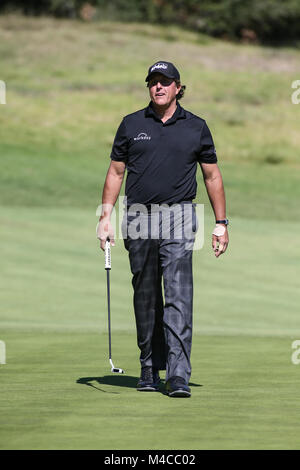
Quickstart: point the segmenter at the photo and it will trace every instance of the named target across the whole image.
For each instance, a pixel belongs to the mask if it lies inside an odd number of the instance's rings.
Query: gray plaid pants
[[[183,377],[188,384],[191,373],[191,366],[190,359],[192,340],[193,282],[192,267],[192,260],[193,248],[197,223],[195,209],[195,205],[189,202],[189,214],[183,214],[183,209],[187,207],[187,203],[181,203],[177,205],[177,213],[161,206],[158,212],[133,214],[129,212],[124,216],[122,228],[125,248],[128,250],[131,270],[133,275],[132,282],[134,293],[133,299],[137,333],[137,343],[141,352],[140,357],[141,367],[152,366],[160,370],[166,370],[166,380],[173,376]],[[170,223],[164,224],[167,219]]]

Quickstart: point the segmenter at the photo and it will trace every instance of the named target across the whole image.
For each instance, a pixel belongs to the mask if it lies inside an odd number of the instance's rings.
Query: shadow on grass
[[[114,386],[132,388],[136,389],[137,384],[139,377],[123,375],[108,375],[100,377],[84,377],[80,378],[75,382],[77,383],[86,385],[96,389],[105,393],[113,393],[117,394],[119,392],[109,392],[99,387],[94,385],[93,382],[95,382],[100,385],[110,385]],[[166,394],[164,387],[164,380],[162,380],[158,391],[162,393],[162,394]],[[202,385],[189,382],[189,386],[194,387],[202,387]]]
[[[110,375],[99,377],[84,377],[80,378],[75,382],[77,383],[86,385],[107,393],[108,391],[102,389],[94,385],[92,382],[95,382],[100,385],[110,385],[114,386],[131,388],[135,388],[138,381],[137,377],[123,375]],[[112,393],[118,393],[116,392],[109,392]]]

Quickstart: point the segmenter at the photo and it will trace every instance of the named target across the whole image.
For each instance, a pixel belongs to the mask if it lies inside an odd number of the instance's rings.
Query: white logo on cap
[[[156,64],[151,68],[151,72],[156,69],[166,69],[169,67],[165,64],[163,63],[159,63],[157,64]]]

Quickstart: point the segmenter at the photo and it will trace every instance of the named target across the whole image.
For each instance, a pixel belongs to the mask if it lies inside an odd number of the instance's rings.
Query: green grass
[[[87,333],[25,333],[21,335],[12,332],[5,335],[9,352],[7,366],[1,370],[1,448],[10,449],[247,449],[287,449],[300,448],[297,433],[299,406],[298,400],[299,372],[296,366],[291,364],[289,356],[290,340],[283,338],[260,338],[232,336],[219,337],[195,335],[192,356],[194,372],[191,381],[192,398],[187,400],[171,399],[162,393],[138,393],[135,388],[138,377],[138,368],[134,334],[117,333],[113,335],[115,364],[126,369],[126,375],[112,375],[109,371],[107,356],[107,336],[93,332]]]
[[[1,416],[0,447],[10,449],[256,449],[300,448],[295,431],[297,426],[299,375],[298,366],[291,363],[292,341],[300,337],[298,280],[298,261],[294,257],[294,247],[281,244],[282,237],[288,237],[291,229],[300,224],[284,224],[284,231],[277,232],[277,223],[236,219],[232,230],[231,251],[219,260],[215,259],[208,240],[210,227],[206,226],[206,242],[203,249],[194,252],[195,298],[191,388],[193,397],[188,400],[172,400],[162,393],[144,394],[135,390],[139,372],[139,367],[127,255],[120,239],[113,250],[111,278],[113,342],[113,358],[116,366],[126,369],[126,376],[113,376],[109,370],[106,301],[106,280],[102,255],[98,249],[94,234],[96,219],[93,213],[82,210],[1,207],[1,281],[1,339],[7,343],[7,365],[0,366],[1,380],[0,402]]]
[[[291,82],[297,78],[300,51],[296,50],[264,48],[226,43],[175,28],[162,28],[150,25],[70,21],[45,18],[25,18],[13,15],[0,17],[0,77],[7,85],[7,105],[0,105],[0,310],[0,339],[7,343],[7,365],[0,365],[0,449],[300,449],[297,434],[299,367],[291,363],[292,341],[300,338],[299,303],[299,250],[297,239],[299,229],[299,106],[291,104]],[[225,185],[230,226],[230,245],[225,255],[216,260],[210,246],[213,218],[199,170],[197,201],[205,204],[205,243],[203,249],[194,252],[194,338],[192,352],[191,400],[172,400],[162,393],[142,394],[135,390],[139,369],[129,263],[121,239],[113,250],[111,278],[112,302],[113,355],[116,365],[126,370],[126,376],[114,376],[109,372],[107,334],[106,289],[103,257],[95,237],[96,215],[115,131],[123,116],[146,105],[148,97],[144,79],[148,65],[161,58],[177,63],[187,88],[182,105],[206,119],[213,132]]]

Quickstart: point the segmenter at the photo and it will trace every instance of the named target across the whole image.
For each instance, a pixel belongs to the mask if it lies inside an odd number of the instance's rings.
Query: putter
[[[107,294],[108,316],[108,322],[109,344],[109,360],[111,367],[111,372],[116,373],[120,373],[122,374],[126,372],[123,369],[115,367],[112,361],[111,346],[111,329],[110,308],[110,275],[109,275],[111,268],[111,254],[110,241],[111,240],[107,239],[105,245],[105,268],[107,275]]]

